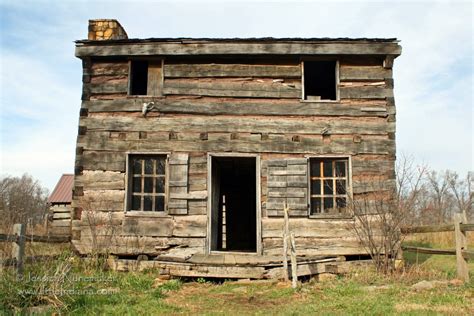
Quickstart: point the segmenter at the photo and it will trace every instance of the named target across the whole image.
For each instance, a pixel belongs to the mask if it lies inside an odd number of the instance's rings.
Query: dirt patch
[[[219,285],[209,284],[189,283],[184,285],[181,289],[166,298],[165,303],[186,309],[185,313],[200,313],[212,311],[219,312],[229,312],[238,310],[244,313],[255,312],[257,305],[259,311],[273,311],[278,310],[278,306],[286,305],[300,301],[306,301],[307,294],[293,291],[291,288],[266,284],[227,284]]]
[[[395,310],[398,312],[402,312],[425,311],[430,311],[438,313],[446,314],[451,315],[463,315],[469,312],[474,312],[474,308],[467,312],[465,309],[450,305],[451,306],[430,306],[425,304],[409,303],[404,303],[402,304],[400,303],[395,305]]]

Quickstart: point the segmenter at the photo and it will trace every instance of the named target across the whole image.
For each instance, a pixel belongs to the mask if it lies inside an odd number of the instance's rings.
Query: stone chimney
[[[89,20],[88,35],[88,40],[110,40],[129,39],[125,31],[121,25],[117,20],[113,19],[96,19],[94,20]]]

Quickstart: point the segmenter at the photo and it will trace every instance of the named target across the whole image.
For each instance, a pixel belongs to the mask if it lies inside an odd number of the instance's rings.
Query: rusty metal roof
[[[72,199],[72,193],[74,178],[74,174],[63,174],[55,187],[55,188],[49,197],[47,202],[53,204],[58,203],[62,204],[71,203]]]

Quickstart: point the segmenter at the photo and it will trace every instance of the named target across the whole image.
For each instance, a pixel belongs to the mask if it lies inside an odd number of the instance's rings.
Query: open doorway
[[[256,169],[256,157],[227,157],[211,156],[211,227],[210,234],[211,251],[252,252],[257,252],[257,192]]]

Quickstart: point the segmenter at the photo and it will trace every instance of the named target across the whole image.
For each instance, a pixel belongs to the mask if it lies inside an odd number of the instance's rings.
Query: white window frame
[[[170,217],[168,212],[169,190],[169,164],[170,152],[126,152],[126,157],[125,188],[124,209],[125,216],[140,217]],[[130,163],[131,162],[130,157],[135,155],[150,156],[165,156],[165,199],[164,203],[165,203],[163,212],[141,211],[134,211],[129,209],[131,201],[130,196],[131,185],[130,180],[131,176]]]

